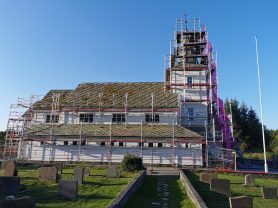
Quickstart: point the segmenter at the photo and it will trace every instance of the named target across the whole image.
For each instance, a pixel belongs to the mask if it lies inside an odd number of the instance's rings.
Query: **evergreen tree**
[[[227,98],[225,101],[225,111],[230,114],[230,103],[231,103],[233,122],[233,124],[234,136],[237,137],[240,145],[244,146],[244,150],[245,149],[249,151],[253,151],[262,150],[262,132],[261,123],[255,111],[252,107],[248,107],[244,102],[240,105],[237,99],[232,99],[230,102]],[[268,149],[270,142],[272,139],[272,135],[273,133],[265,127],[265,134],[266,146]],[[277,143],[278,145],[278,140]]]

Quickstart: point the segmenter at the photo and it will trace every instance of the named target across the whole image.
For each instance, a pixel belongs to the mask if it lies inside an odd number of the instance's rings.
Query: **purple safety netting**
[[[212,58],[212,53],[213,47],[211,43],[208,43],[208,47],[210,62],[210,67],[212,70],[211,74],[212,78],[212,98],[214,102],[218,105],[217,108],[219,109],[219,113],[217,113],[216,118],[218,124],[223,133],[223,137],[226,144],[226,148],[230,149],[232,148],[231,139],[230,118],[229,120],[228,114],[225,113],[224,104],[223,100],[218,97],[218,93],[217,76],[217,68],[215,63]]]

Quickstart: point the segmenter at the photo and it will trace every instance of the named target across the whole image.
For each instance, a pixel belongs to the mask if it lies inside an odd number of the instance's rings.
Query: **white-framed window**
[[[46,123],[58,123],[59,121],[59,115],[53,115],[49,114],[47,115],[46,116]]]
[[[113,114],[112,117],[112,122],[115,123],[121,123],[125,122],[126,118],[125,119],[125,114]]]
[[[94,119],[94,115],[89,113],[80,113],[79,116],[79,122],[82,123],[93,123]]]
[[[145,122],[148,123],[159,123],[159,114],[146,114],[145,117]]]
[[[192,88],[193,81],[193,77],[189,76],[191,77],[187,77],[187,84],[189,88]]]

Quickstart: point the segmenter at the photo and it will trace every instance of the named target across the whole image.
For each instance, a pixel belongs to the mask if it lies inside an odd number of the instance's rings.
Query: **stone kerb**
[[[222,179],[211,179],[210,186],[210,190],[218,193],[223,194],[230,196],[230,180]]]
[[[253,208],[253,199],[252,197],[244,196],[241,196],[237,197],[229,197],[229,200],[230,208]]]
[[[182,170],[180,170],[180,179],[182,182],[182,183],[184,186],[189,197],[196,207],[197,208],[207,208],[207,207],[203,200],[194,188],[193,186]]]
[[[128,200],[131,195],[135,193],[138,188],[139,188],[143,181],[146,175],[146,170],[144,170],[131,182],[127,185],[125,189],[117,196],[107,208],[122,208],[124,205]]]

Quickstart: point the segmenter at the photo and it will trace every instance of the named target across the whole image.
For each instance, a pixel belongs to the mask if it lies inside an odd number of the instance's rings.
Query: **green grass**
[[[278,207],[278,199],[263,199],[261,191],[261,187],[278,187],[278,179],[270,178],[256,178],[256,187],[247,187],[243,186],[244,182],[244,175],[232,174],[226,173],[217,174],[219,179],[227,179],[231,181],[231,196],[250,196],[253,198],[253,202],[254,208],[274,208]],[[209,208],[229,208],[229,201],[227,196],[210,191],[209,184],[204,183],[199,181],[198,173],[196,174],[189,172],[185,172],[194,187]]]
[[[181,182],[178,177],[155,176],[146,176],[143,183],[136,192],[129,200],[125,206],[125,208],[145,208],[154,207],[151,202],[157,202],[161,203],[161,208],[163,204],[162,196],[159,196],[159,194],[157,190],[157,184],[159,180],[161,180],[168,185],[169,198],[167,203],[169,208],[170,207],[177,208],[181,207],[186,208],[191,208],[195,207],[191,201],[186,194],[185,190],[183,187]]]
[[[244,176],[240,175],[226,174],[220,174],[219,173],[218,178],[223,179],[227,179],[231,181],[231,188],[232,196],[240,196],[244,195],[246,196],[250,196],[253,198],[253,202],[254,208],[266,208],[264,207],[271,208],[277,208],[278,206],[278,199],[263,199],[261,191],[261,187],[278,187],[278,179],[270,178],[256,178],[256,186],[254,187],[247,187],[243,186],[244,182]]]
[[[98,208],[107,207],[111,202],[129,182],[133,180],[137,173],[122,173],[122,178],[106,178],[106,168],[95,168],[91,169],[91,176],[84,178],[84,184],[78,186],[78,196],[76,200],[69,201],[65,200],[58,196],[57,189],[57,184],[51,183],[42,183],[37,180],[37,168],[33,167],[18,167],[19,175],[21,179],[21,184],[26,184],[29,192],[22,194],[22,196],[27,195],[33,196],[35,200],[37,208],[77,208],[89,208],[96,207]],[[72,179],[73,168],[67,168],[63,170],[62,179]]]
[[[261,152],[257,152],[251,153],[251,152],[249,153],[247,152],[243,154],[244,158],[250,159],[254,159],[263,160],[264,158],[264,154]],[[271,160],[273,155],[275,155],[275,153],[271,152],[266,152],[266,154],[267,160]]]
[[[186,175],[192,184],[195,189],[208,207],[211,208],[229,208],[229,201],[227,196],[220,194],[210,191],[210,185],[206,183],[199,181],[199,177],[198,175],[188,171],[185,171]]]

